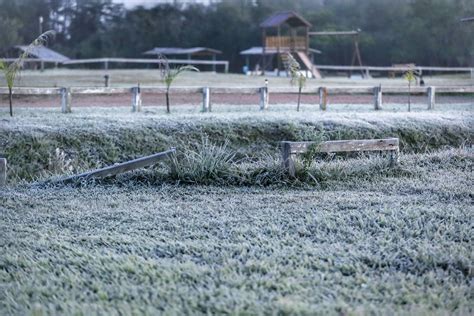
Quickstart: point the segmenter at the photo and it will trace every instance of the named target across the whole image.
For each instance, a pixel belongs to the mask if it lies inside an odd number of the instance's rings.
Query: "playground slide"
[[[316,67],[313,64],[307,55],[303,52],[297,52],[297,54],[300,59],[304,64],[308,70],[310,70],[314,77],[315,78],[317,79],[321,79],[322,77],[320,73]]]

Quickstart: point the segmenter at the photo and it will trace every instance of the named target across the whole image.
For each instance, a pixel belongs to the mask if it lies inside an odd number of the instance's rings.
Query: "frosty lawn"
[[[465,314],[472,310],[472,206],[473,156],[467,152],[456,150],[406,157],[403,163],[415,172],[407,176],[372,177],[368,181],[357,178],[333,182],[329,190],[279,188],[192,186],[144,186],[125,180],[112,185],[77,188],[65,187],[32,189],[19,187],[0,192],[0,235],[2,255],[0,259],[0,312],[4,314],[33,312],[78,314],[127,312],[153,314],[157,312],[173,313],[248,313],[252,314],[295,313],[392,313],[441,314],[445,311]]]

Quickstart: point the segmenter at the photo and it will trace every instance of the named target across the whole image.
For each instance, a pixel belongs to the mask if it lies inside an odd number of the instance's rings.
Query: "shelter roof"
[[[263,53],[263,48],[259,46],[255,46],[257,47],[252,47],[246,50],[241,51],[239,55],[262,55]],[[267,47],[265,51],[266,56],[267,55],[272,55],[277,53],[277,49],[275,48],[269,48]],[[309,51],[316,54],[320,54],[323,53],[319,50],[309,48]],[[289,48],[285,47],[281,47],[279,52],[289,52],[290,50]]]
[[[269,17],[259,25],[263,28],[277,27],[285,23],[292,27],[298,27],[302,26],[311,27],[312,25],[305,19],[294,11],[287,11],[283,12],[279,12]]]
[[[144,54],[149,55],[189,55],[187,54],[194,55],[207,55],[222,54],[222,51],[210,48],[202,47],[181,48],[173,47],[156,47],[151,50],[144,52]]]
[[[53,61],[62,62],[70,60],[69,58],[57,52],[43,46],[38,46],[40,47],[34,47],[30,50],[29,55],[45,61]],[[24,52],[28,49],[28,46],[22,45],[18,45],[14,47]]]

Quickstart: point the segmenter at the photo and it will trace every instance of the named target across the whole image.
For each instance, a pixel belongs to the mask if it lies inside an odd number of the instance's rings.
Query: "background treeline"
[[[472,0],[244,0],[226,1],[210,6],[193,5],[183,6],[160,5],[150,8],[138,7],[128,10],[123,5],[114,3],[110,0],[0,0],[0,51],[4,52],[13,45],[27,43],[36,37],[39,31],[38,16],[44,16],[43,30],[54,29],[59,33],[50,46],[72,58],[113,57],[142,57],[143,52],[157,46],[187,47],[194,46],[205,46],[222,50],[224,54],[220,58],[230,60],[232,70],[239,71],[244,61],[238,52],[252,46],[260,46],[261,41],[260,22],[273,13],[283,10],[295,10],[312,23],[314,31],[362,29],[361,48],[364,64],[377,65],[412,62],[422,65],[451,66],[467,66],[473,64],[474,46],[474,23],[461,23],[460,18],[474,15],[474,6]],[[313,38],[311,46],[324,52],[317,59],[318,64],[350,64],[352,49],[350,38]]]

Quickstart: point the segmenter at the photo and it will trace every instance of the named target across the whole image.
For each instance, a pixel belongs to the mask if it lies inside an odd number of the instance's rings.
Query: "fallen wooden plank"
[[[133,170],[149,166],[155,164],[159,161],[171,156],[175,153],[176,149],[173,147],[166,151],[122,163],[107,167],[64,178],[57,181],[56,182],[68,183],[75,182],[92,178],[103,178],[116,175],[122,173]]]

